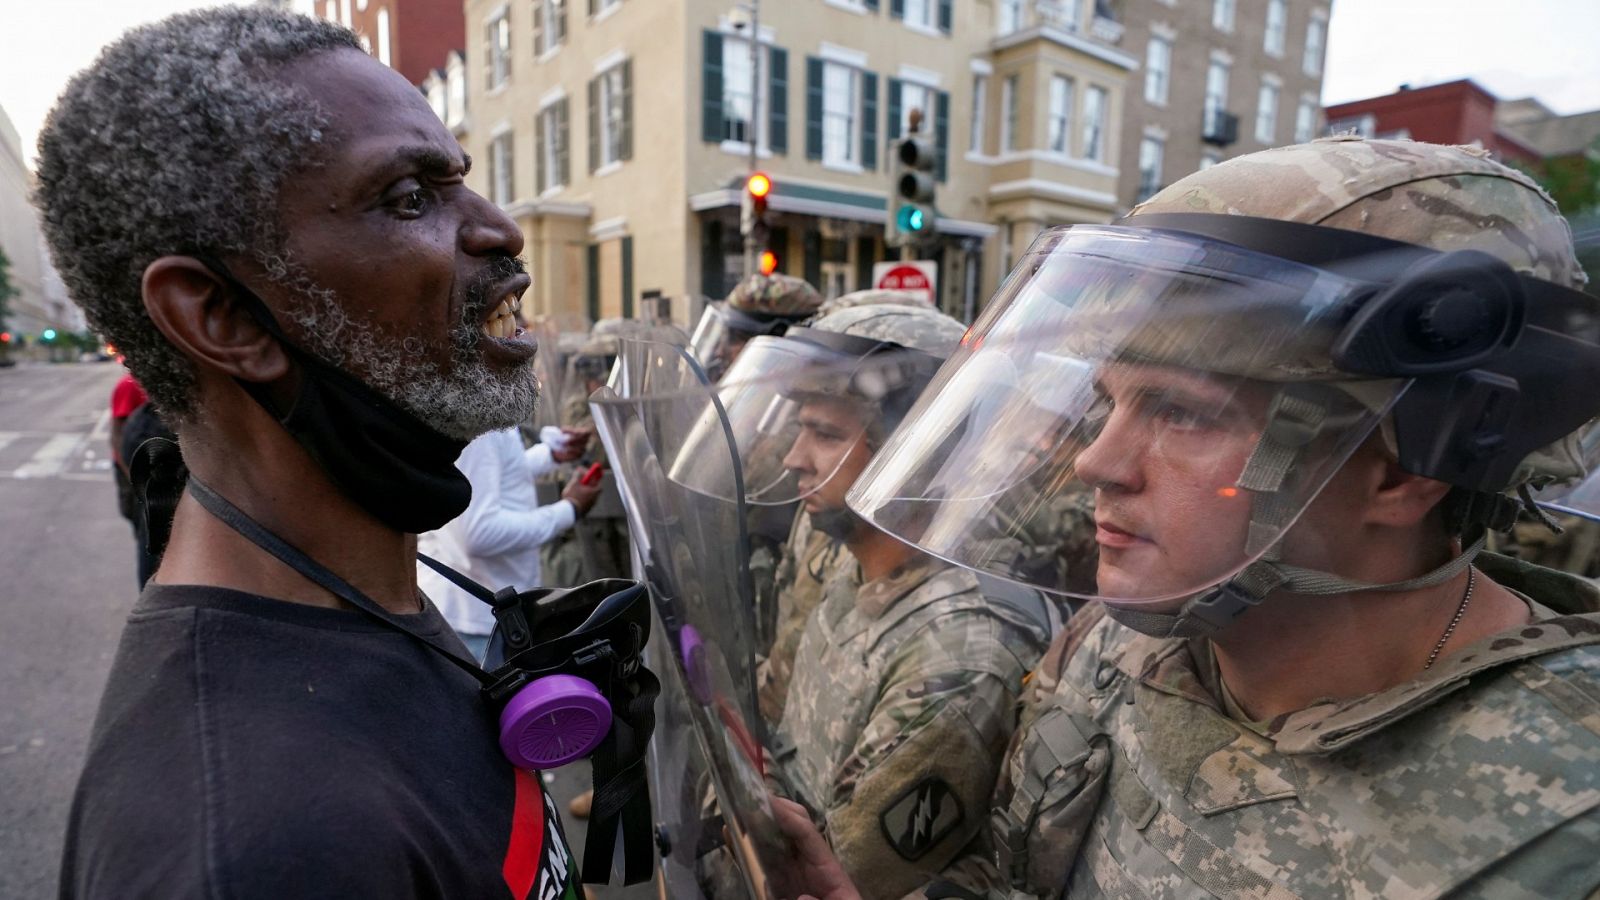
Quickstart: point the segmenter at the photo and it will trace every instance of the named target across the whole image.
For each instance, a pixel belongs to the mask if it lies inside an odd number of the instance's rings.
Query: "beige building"
[[[9,262],[8,279],[18,293],[9,302],[9,313],[4,324],[14,338],[12,354],[40,359],[48,354],[48,348],[39,345],[39,338],[49,328],[61,333],[84,331],[86,326],[81,310],[71,302],[63,285],[51,262],[43,237],[37,212],[29,199],[33,188],[33,176],[23,158],[20,138],[4,110],[0,110],[0,246]]]
[[[1122,35],[1112,42],[1141,61],[1129,88],[1118,161],[1124,176],[1117,193],[1123,210],[1184,175],[1237,155],[1314,138],[1321,130],[1320,98],[1329,16],[1328,0],[1114,0]]]
[[[805,277],[830,296],[869,285],[872,264],[891,255],[882,243],[889,141],[903,134],[913,109],[920,110],[941,151],[936,242],[924,255],[940,262],[940,304],[958,316],[971,317],[1039,230],[1053,224],[1108,221],[1118,212],[1119,161],[1128,157],[1124,109],[1141,61],[1113,43],[1122,30],[1091,0],[769,0],[760,7],[759,68],[753,80],[746,12],[714,0],[467,0],[464,113],[451,106],[447,77],[426,85],[475,160],[470,183],[507,209],[523,228],[535,281],[529,311],[572,318],[641,314],[641,299],[653,291],[671,299],[673,318],[687,324],[706,298],[721,298],[745,270],[738,214],[752,140],[774,187],[770,202],[771,242],[782,270]]]

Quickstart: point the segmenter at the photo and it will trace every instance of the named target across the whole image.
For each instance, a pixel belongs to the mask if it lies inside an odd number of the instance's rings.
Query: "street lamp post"
[[[750,115],[745,136],[748,146],[746,182],[759,170],[758,150],[760,130],[760,53],[759,12],[760,0],[750,0],[740,4],[735,9],[747,12],[749,16],[750,80]],[[755,230],[751,228],[744,233],[744,271],[746,278],[757,270],[758,249]]]

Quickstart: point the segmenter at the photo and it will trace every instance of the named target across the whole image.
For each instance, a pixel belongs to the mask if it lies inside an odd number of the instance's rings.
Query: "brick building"
[[[1459,80],[1420,88],[1405,86],[1391,94],[1330,106],[1325,111],[1328,133],[1355,132],[1367,137],[1401,137],[1440,144],[1473,144],[1487,148],[1503,161],[1527,164],[1537,162],[1543,155],[1538,148],[1497,119],[1498,98],[1470,80]]]
[[[366,50],[385,64],[395,69],[414,84],[421,85],[435,69],[445,68],[449,54],[465,47],[465,22],[461,0],[315,0],[314,11],[320,17],[346,25],[358,33]]]

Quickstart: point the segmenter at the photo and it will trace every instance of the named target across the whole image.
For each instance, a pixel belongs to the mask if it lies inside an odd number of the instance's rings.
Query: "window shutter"
[[[587,313],[591,323],[599,321],[600,315],[599,278],[599,244],[592,243],[586,247],[586,301]]]
[[[864,290],[872,288],[872,274],[873,266],[876,261],[876,239],[868,234],[858,237],[857,244],[857,255],[856,290]]]
[[[535,116],[535,196],[541,195],[548,188],[555,173],[547,171],[546,152],[547,142],[552,136],[546,134],[546,110],[540,110]]]
[[[806,155],[808,159],[821,159],[823,152],[823,61],[814,57],[806,57]]]
[[[486,79],[485,84],[485,89],[492,89],[495,85],[495,69],[493,60],[494,52],[494,45],[493,22],[485,23],[484,31],[485,39],[485,50],[483,57],[486,63],[484,70]]]
[[[871,12],[877,12],[880,7],[880,0],[865,0],[865,8]]]
[[[902,83],[899,79],[889,78],[887,82],[887,120],[886,127],[887,139],[891,141],[897,139],[901,136],[901,124],[903,117],[902,108]]]
[[[769,84],[769,116],[768,131],[769,149],[776,154],[787,154],[787,52],[781,48],[768,47]]]
[[[552,47],[564,43],[567,33],[567,19],[566,0],[554,0],[553,6],[555,11],[554,20],[549,26],[554,28]]]
[[[555,184],[562,186],[571,185],[570,164],[570,138],[569,115],[569,99],[564,97],[556,105],[557,131],[559,138],[557,160],[558,171]]]
[[[877,87],[878,77],[874,72],[861,71],[862,91],[861,110],[862,120],[861,131],[862,137],[861,162],[864,169],[875,169],[877,165],[877,154],[878,132],[877,126],[878,94]]]
[[[632,318],[634,314],[633,281],[633,237],[629,235],[621,238],[621,275],[622,295],[621,300],[622,314],[624,318]]]
[[[947,160],[949,148],[949,92],[940,91],[936,93],[935,132],[936,156],[937,163],[936,177],[941,183],[947,179]]]
[[[904,0],[890,0],[890,14],[892,18],[900,19],[904,19]]]
[[[703,32],[702,101],[702,141],[720,144],[724,132],[723,111],[722,106],[724,89],[722,64],[723,40],[719,33],[708,30]]]
[[[622,90],[622,115],[620,145],[618,159],[623,160],[630,160],[632,156],[632,112],[633,108],[632,95],[631,59],[623,61],[621,74]]]
[[[545,23],[544,22],[544,0],[535,0],[532,4],[532,14],[531,18],[532,24],[532,42],[533,55],[536,60],[542,53],[544,44],[541,39]]]
[[[597,0],[587,0],[587,16],[591,18],[595,16],[597,12]]]
[[[820,231],[814,228],[805,229],[803,237],[804,272],[803,279],[821,291],[822,289],[822,240]]]
[[[937,21],[938,27],[943,33],[948,34],[952,32],[953,16],[953,0],[939,0],[937,12]]]
[[[601,137],[600,132],[599,105],[599,77],[590,80],[587,87],[588,101],[588,169],[591,174],[599,168],[599,158]]]

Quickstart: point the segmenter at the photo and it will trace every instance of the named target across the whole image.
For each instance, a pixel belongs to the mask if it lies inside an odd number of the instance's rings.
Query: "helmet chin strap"
[[[1272,591],[1311,596],[1326,596],[1363,592],[1407,592],[1441,584],[1464,572],[1485,545],[1486,535],[1480,535],[1477,540],[1448,562],[1420,576],[1400,582],[1373,584],[1346,579],[1333,574],[1263,559],[1250,564],[1237,575],[1218,586],[1188,599],[1178,610],[1166,614],[1107,604],[1107,613],[1113,620],[1139,633],[1158,638],[1183,638],[1208,637],[1225,629],[1247,610],[1259,605]]]

